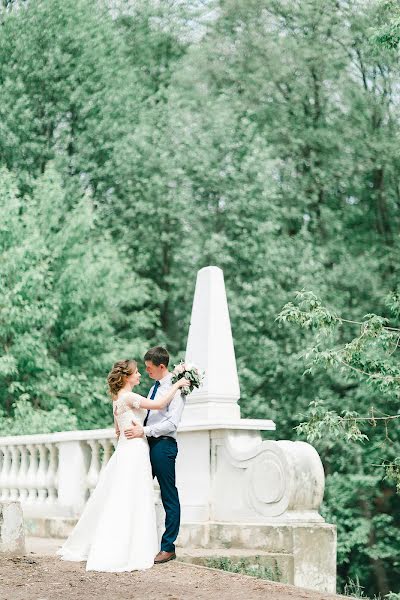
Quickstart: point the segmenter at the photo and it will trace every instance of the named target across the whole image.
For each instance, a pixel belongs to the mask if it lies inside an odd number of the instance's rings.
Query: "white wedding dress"
[[[101,474],[97,485],[88,501],[80,518],[70,536],[57,552],[65,561],[87,561],[86,570],[117,572],[148,569],[153,565],[155,556],[159,550],[158,545],[152,476],[147,438],[127,439],[122,432],[131,425],[132,419],[143,424],[147,411],[139,408],[141,399],[137,398],[137,407],[133,410],[128,407],[123,394],[113,405],[120,432],[120,437],[114,453]]]

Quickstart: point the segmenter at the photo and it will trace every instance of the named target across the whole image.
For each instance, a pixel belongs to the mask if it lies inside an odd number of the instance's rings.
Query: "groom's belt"
[[[164,436],[154,437],[148,437],[147,439],[149,443],[154,443],[160,440],[171,440],[175,442],[176,442],[176,439],[174,437],[163,435]]]

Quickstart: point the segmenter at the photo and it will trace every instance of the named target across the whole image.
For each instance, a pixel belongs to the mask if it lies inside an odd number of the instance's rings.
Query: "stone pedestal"
[[[25,543],[24,530],[23,515],[20,503],[15,501],[6,502],[0,503],[0,553],[12,556],[18,555],[20,556],[25,553]]]
[[[178,556],[182,561],[208,566],[211,559],[227,559],[234,563],[250,565],[261,565],[269,568],[272,580],[321,591],[334,593],[336,585],[336,531],[333,526],[325,523],[311,524],[292,523],[288,525],[282,524],[229,523],[211,522],[204,526],[188,522],[182,524],[178,540]]]
[[[216,267],[205,267],[198,272],[185,360],[195,364],[205,372],[204,385],[189,396],[179,431],[179,453],[177,465],[177,476],[182,502],[182,525],[178,542],[184,554],[195,556],[198,563],[200,556],[232,556],[272,560],[281,574],[281,580],[297,585],[329,592],[335,592],[336,568],[336,531],[334,526],[326,524],[318,511],[324,493],[324,474],[321,461],[315,449],[307,443],[295,441],[262,441],[260,430],[275,430],[275,424],[271,420],[241,419],[239,406],[240,390],[227,301],[222,270]]]

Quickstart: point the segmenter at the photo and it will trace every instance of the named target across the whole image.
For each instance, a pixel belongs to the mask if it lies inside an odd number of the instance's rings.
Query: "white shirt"
[[[148,417],[146,426],[144,428],[144,434],[148,437],[158,437],[165,435],[176,439],[176,433],[185,404],[185,398],[181,393],[179,389],[170,403],[165,408],[158,410],[151,410]],[[169,373],[160,380],[160,385],[157,391],[154,399],[159,399],[168,392],[172,385],[171,380],[173,375]],[[154,384],[150,390],[147,397],[150,398],[154,387]]]

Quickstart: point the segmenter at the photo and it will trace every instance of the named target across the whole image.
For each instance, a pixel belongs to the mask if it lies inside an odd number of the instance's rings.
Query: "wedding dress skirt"
[[[97,485],[87,503],[79,520],[71,534],[62,547],[57,552],[65,561],[87,561],[86,570],[116,572],[149,569],[154,563],[154,558],[158,551],[158,543],[153,486],[148,444],[146,438],[126,439],[122,432],[130,426],[132,419],[143,424],[147,411],[140,409],[129,409],[116,417],[121,434],[114,453],[101,474]]]

